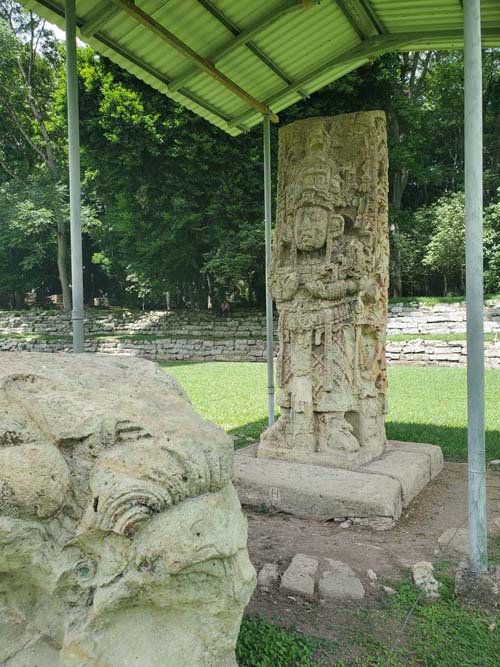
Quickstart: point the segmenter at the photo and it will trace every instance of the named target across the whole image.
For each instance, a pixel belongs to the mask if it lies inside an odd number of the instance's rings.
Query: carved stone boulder
[[[222,430],[197,416],[180,386],[150,361],[126,358],[4,353],[0,356],[0,664],[6,667],[236,667],[235,646],[243,610],[255,588],[255,572],[248,558],[246,521],[231,482],[233,458],[232,443]]]

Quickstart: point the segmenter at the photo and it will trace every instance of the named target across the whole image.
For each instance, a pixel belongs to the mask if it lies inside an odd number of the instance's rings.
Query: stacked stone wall
[[[140,312],[90,309],[86,315],[86,351],[113,354],[131,354],[159,361],[265,361],[265,316],[259,312],[233,313],[227,318],[208,313],[189,311],[160,311]],[[401,303],[390,305],[388,328],[387,358],[389,364],[461,366],[466,365],[465,318],[465,307],[463,303],[430,305]],[[57,352],[71,349],[71,318],[61,311],[42,311],[31,310],[20,312],[0,311],[0,350]],[[487,302],[485,309],[485,329],[493,339],[484,344],[487,367],[500,368],[500,301]],[[444,335],[458,334],[456,340],[432,340]],[[404,336],[410,336],[412,340],[403,340]]]

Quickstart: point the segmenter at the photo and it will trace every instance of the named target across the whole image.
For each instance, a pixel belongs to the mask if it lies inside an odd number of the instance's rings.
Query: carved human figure
[[[270,288],[279,312],[278,402],[282,417],[262,435],[258,455],[354,469],[381,453],[385,445],[384,414],[386,382],[384,352],[387,309],[388,261],[387,196],[387,154],[385,116],[380,111],[298,121],[280,130],[278,201],[277,220],[270,273]]]
[[[2,353],[0,373],[0,663],[6,667],[122,667],[126,665],[193,667],[236,667],[235,648],[242,612],[255,586],[255,574],[246,549],[246,523],[232,484],[232,444],[221,430],[196,415],[178,384],[150,362],[136,359],[112,359],[95,355],[57,355]]]

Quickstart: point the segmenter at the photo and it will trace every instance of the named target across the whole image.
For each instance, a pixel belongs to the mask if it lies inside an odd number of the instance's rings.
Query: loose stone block
[[[412,566],[412,573],[415,585],[422,591],[425,598],[429,600],[436,600],[440,598],[439,585],[433,574],[434,568],[430,562],[424,561],[420,561]]]
[[[327,559],[327,568],[320,577],[319,584],[319,592],[321,597],[326,598],[332,598],[340,600],[358,600],[363,598],[365,594],[364,588],[360,580],[348,565],[340,561]]]
[[[316,576],[319,565],[318,560],[302,554],[296,554],[282,577],[281,586],[283,590],[310,596],[314,595]]]
[[[257,583],[260,588],[265,591],[269,591],[272,586],[276,583],[279,578],[279,572],[278,567],[276,563],[266,563],[258,573]]]
[[[46,355],[34,353],[2,353],[0,372],[0,628],[0,664],[11,667],[119,667],[135,664],[150,667],[236,667],[235,647],[243,610],[255,586],[255,572],[246,553],[247,525],[232,483],[233,442],[216,426],[198,417],[178,383],[149,361],[91,355]]]

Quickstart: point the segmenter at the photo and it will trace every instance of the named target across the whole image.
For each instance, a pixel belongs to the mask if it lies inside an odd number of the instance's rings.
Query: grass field
[[[388,393],[389,411],[386,422],[387,434],[390,439],[424,442],[441,445],[447,460],[462,461],[466,460],[467,443],[466,420],[466,369],[407,367],[400,366],[389,368],[389,389]],[[163,363],[163,367],[180,381],[188,393],[196,410],[206,418],[212,420],[236,437],[236,446],[242,446],[257,439],[267,423],[266,368],[264,364],[219,362],[215,363]],[[488,460],[500,457],[500,370],[486,370],[486,439]]]

